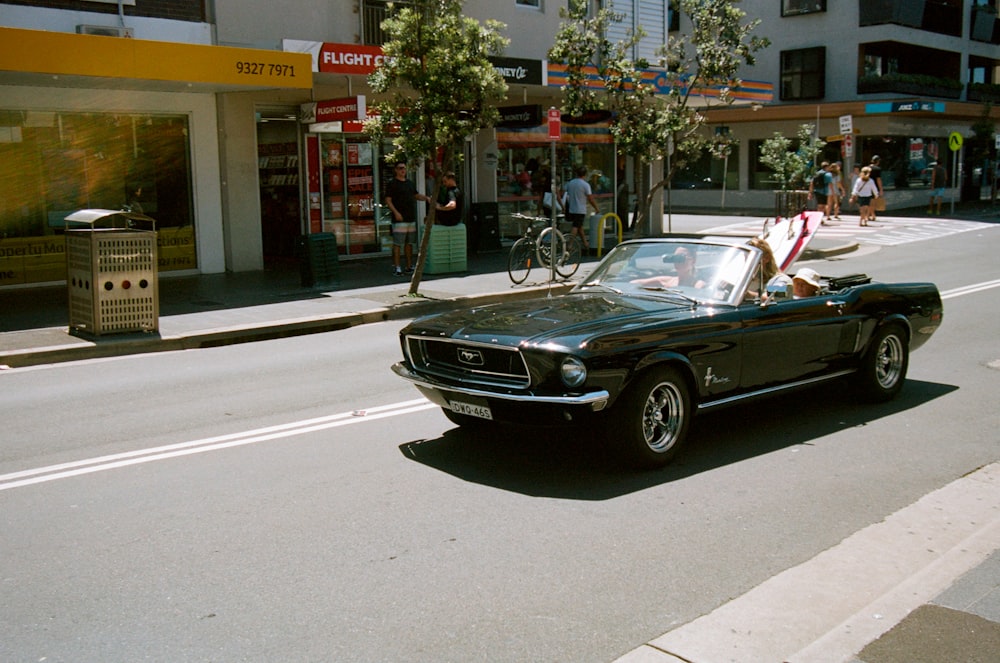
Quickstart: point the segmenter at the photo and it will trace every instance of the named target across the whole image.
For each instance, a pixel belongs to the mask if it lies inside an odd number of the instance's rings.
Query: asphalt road
[[[862,252],[813,267],[827,275],[865,271],[881,280],[934,280],[945,295],[945,326],[911,360],[909,381],[899,400],[879,406],[859,406],[837,385],[753,406],[735,408],[695,422],[692,446],[663,472],[636,474],[618,469],[598,440],[517,430],[473,440],[387,370],[398,355],[397,323],[376,324],[332,333],[212,349],[4,371],[1,408],[0,501],[4,536],[0,538],[0,658],[6,661],[273,660],[326,661],[608,661],[678,625],[687,623],[997,457],[996,382],[1000,359],[996,289],[963,288],[996,280],[1000,234],[973,233]]]

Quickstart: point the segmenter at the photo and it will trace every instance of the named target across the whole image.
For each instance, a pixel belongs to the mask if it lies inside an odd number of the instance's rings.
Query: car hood
[[[697,313],[692,303],[676,299],[621,296],[607,293],[572,293],[555,297],[503,303],[450,312],[415,320],[402,333],[515,346],[525,344],[536,344],[577,337],[578,341],[613,329],[619,332],[629,326],[674,319],[689,319]],[[616,323],[611,327],[607,324],[613,319]]]

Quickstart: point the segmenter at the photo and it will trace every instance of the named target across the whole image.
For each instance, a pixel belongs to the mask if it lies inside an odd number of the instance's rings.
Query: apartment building
[[[381,164],[385,146],[371,144],[359,130],[371,94],[366,80],[381,52],[381,20],[389,9],[387,0],[294,0],[278,3],[237,0],[0,0],[0,287],[55,282],[65,277],[61,234],[65,215],[78,208],[138,205],[158,221],[161,274],[258,270],[268,261],[293,259],[297,239],[302,233],[334,232],[343,257],[382,255],[388,251],[388,227],[381,215],[381,183],[390,176]],[[777,130],[792,136],[802,122],[817,123],[831,159],[839,157],[848,166],[881,155],[893,207],[924,199],[920,173],[933,159],[953,163],[947,139],[955,131],[967,136],[998,80],[996,1],[942,0],[745,0],[740,4],[774,43],[746,73],[734,107],[709,109],[709,130],[727,130],[740,140],[727,162],[705,158],[677,177],[672,204],[702,208],[771,206],[773,185],[757,158],[761,142]],[[467,138],[459,178],[474,220],[497,224],[502,236],[520,232],[510,214],[536,208],[537,171],[547,168],[564,177],[575,162],[587,164],[604,211],[626,211],[621,192],[634,191],[639,173],[617,154],[606,123],[565,121],[554,151],[547,132],[546,110],[559,106],[564,70],[545,59],[566,0],[467,0],[467,15],[503,21],[512,44],[495,64],[510,85],[501,125]],[[686,19],[670,9],[668,0],[612,0],[625,19],[616,31],[640,25],[651,35],[636,50],[646,57],[671,34],[684,33]],[[435,173],[418,173],[421,187]]]
[[[989,163],[974,163],[964,149],[953,152],[949,137],[957,133],[967,141],[972,137],[971,125],[982,117],[985,102],[1000,102],[1000,29],[996,0],[742,0],[740,7],[762,23],[756,32],[771,39],[771,47],[758,54],[758,62],[747,77],[774,82],[775,92],[771,102],[709,111],[710,124],[725,127],[740,141],[731,159],[724,190],[717,164],[705,165],[688,180],[689,188],[681,180],[672,200],[681,205],[707,208],[719,205],[723,189],[727,207],[770,208],[774,185],[767,170],[759,161],[761,143],[776,131],[792,138],[802,123],[816,124],[818,135],[828,143],[822,159],[843,162],[846,174],[856,165],[867,165],[873,156],[880,156],[889,209],[927,204],[928,165],[940,161],[976,194],[978,185],[988,186]],[[991,119],[1000,120],[998,109],[992,108]]]

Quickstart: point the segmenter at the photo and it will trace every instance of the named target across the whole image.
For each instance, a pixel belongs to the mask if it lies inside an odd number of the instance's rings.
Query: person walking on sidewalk
[[[830,172],[830,163],[824,161],[821,165],[820,170],[815,173],[810,181],[809,192],[809,197],[815,197],[817,209],[823,213],[822,225],[826,225],[829,217],[828,199],[832,193],[832,186],[833,178]]]
[[[565,188],[566,198],[566,219],[572,223],[572,233],[580,236],[584,250],[589,252],[589,241],[586,233],[583,228],[583,224],[586,217],[588,204],[592,206],[595,212],[599,213],[600,209],[595,199],[590,184],[586,181],[587,167],[581,164],[574,168],[575,177],[566,184]]]
[[[401,252],[405,258],[406,273],[413,273],[413,247],[416,241],[417,229],[417,201],[429,202],[431,198],[417,192],[415,184],[407,178],[407,167],[405,162],[397,162],[394,166],[394,178],[387,184],[385,200],[392,214],[392,234],[393,238],[392,253],[394,267],[393,272],[396,276],[404,276],[401,261]]]
[[[827,206],[828,216],[839,221],[841,220],[840,213],[842,200],[846,195],[846,190],[843,181],[843,175],[840,161],[836,162],[831,165],[830,170],[832,181],[830,193]]]
[[[878,189],[871,176],[871,168],[867,166],[861,169],[861,176],[856,180],[852,190],[851,203],[857,202],[859,205],[860,213],[859,226],[867,226],[871,211],[873,198],[878,198]]]
[[[870,178],[875,183],[877,190],[877,195],[871,205],[867,219],[863,219],[865,225],[876,220],[876,208],[879,207],[884,210],[885,209],[884,200],[884,194],[882,176],[882,169],[880,165],[880,156],[874,155],[871,160],[870,168]]]
[[[930,215],[934,213],[941,216],[941,207],[943,199],[945,187],[948,180],[946,169],[939,163],[934,163],[931,171],[930,192],[930,199],[927,214]],[[936,213],[934,210],[936,200]]]

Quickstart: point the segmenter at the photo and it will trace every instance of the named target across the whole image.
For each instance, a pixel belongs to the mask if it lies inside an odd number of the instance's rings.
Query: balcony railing
[[[969,83],[967,91],[967,100],[971,102],[983,102],[1000,103],[1000,84]]]
[[[960,99],[964,87],[960,81],[921,75],[888,74],[881,76],[863,76],[858,81],[858,94],[892,93],[923,97],[927,96],[954,99]]]
[[[388,16],[388,0],[362,0],[361,12],[363,43],[367,45],[382,45],[384,42],[384,36],[381,26],[382,21]]]
[[[859,0],[859,25],[863,27],[875,25],[894,24],[952,36],[962,36],[962,5],[944,0]]]

